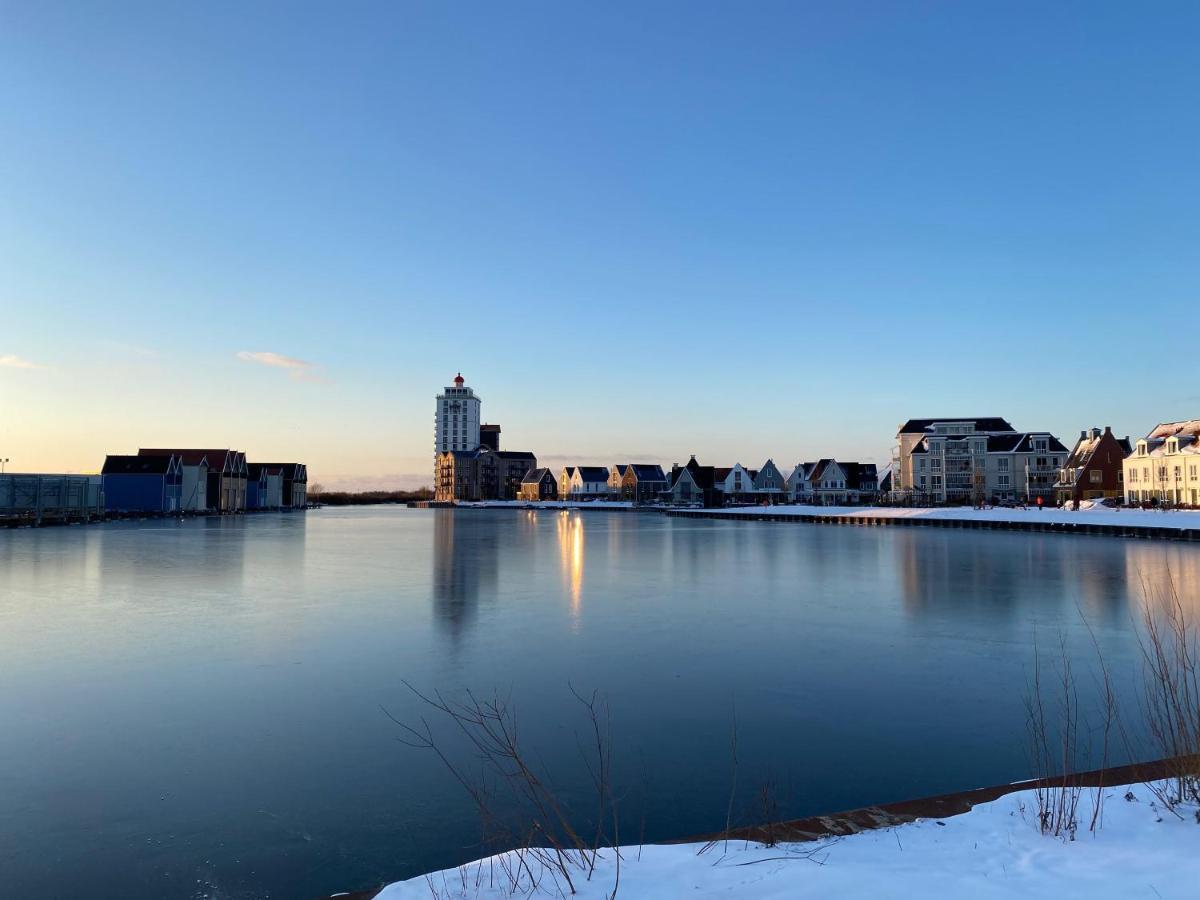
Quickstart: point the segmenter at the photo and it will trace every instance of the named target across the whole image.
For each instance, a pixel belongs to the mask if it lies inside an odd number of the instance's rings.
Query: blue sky
[[[1200,416],[1200,390],[1190,377],[1198,311],[1200,8],[1192,3],[886,3],[130,4],[0,3],[0,447],[16,469],[97,470],[104,454],[169,443],[242,447],[253,457],[304,458],[318,481],[366,486],[422,483],[431,469],[433,395],[461,369],[513,449],[533,449],[545,462],[657,460],[791,464],[819,456],[883,460],[899,422],[910,416],[986,414],[1069,438],[1092,424],[1138,435],[1160,420]]]

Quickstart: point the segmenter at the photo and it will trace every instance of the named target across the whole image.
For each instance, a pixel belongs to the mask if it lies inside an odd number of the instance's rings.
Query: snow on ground
[[[1195,898],[1200,887],[1200,829],[1194,808],[1181,809],[1183,818],[1158,810],[1147,785],[1105,789],[1104,826],[1095,836],[1087,831],[1095,791],[1085,789],[1079,804],[1080,833],[1074,842],[1039,834],[1036,825],[1036,804],[1031,790],[1011,794],[955,817],[930,819],[817,843],[794,844],[768,848],[734,841],[699,854],[702,844],[645,846],[622,849],[618,900],[670,900],[674,898],[779,900],[795,898],[874,900],[881,898],[1034,898],[1108,900],[1131,898]],[[488,861],[388,885],[377,900],[498,900],[511,894],[488,886]],[[589,883],[576,875],[577,900],[601,900],[612,894],[616,871],[613,852],[609,850]],[[552,896],[556,891],[547,877],[547,889],[531,896]],[[1137,798],[1132,802],[1123,798],[1128,790]],[[802,856],[816,850],[813,860]]]
[[[1156,527],[1178,529],[1200,528],[1200,510],[1151,510],[1116,508],[1090,503],[1076,511],[1068,508],[998,508],[978,509],[962,507],[921,508],[810,506],[806,505],[722,508],[719,512],[754,516],[822,515],[853,517],[982,520],[1028,523],[1043,522]],[[707,510],[690,510],[696,514],[704,514]]]

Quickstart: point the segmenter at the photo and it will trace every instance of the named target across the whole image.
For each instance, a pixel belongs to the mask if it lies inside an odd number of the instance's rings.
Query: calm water
[[[713,830],[723,824],[729,789],[731,724],[737,715],[741,783],[751,787],[769,771],[783,787],[789,816],[1013,780],[1027,775],[1021,699],[1034,647],[1066,643],[1084,661],[1095,658],[1084,617],[1123,685],[1136,668],[1133,620],[1142,614],[1140,578],[1170,565],[1178,581],[1200,578],[1200,549],[1141,541],[919,529],[851,528],[670,519],[653,514],[379,509],[0,532],[0,894],[48,897],[307,897],[394,880],[477,855],[478,826],[460,791],[428,756],[401,745],[381,706],[403,720],[421,714],[403,679],[424,690],[512,692],[527,745],[560,774],[567,799],[578,799],[576,731],[583,725],[567,686],[602,690],[609,698],[624,813],[651,840]]]

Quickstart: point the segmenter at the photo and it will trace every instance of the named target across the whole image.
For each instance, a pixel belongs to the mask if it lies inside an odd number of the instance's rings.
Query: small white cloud
[[[29,369],[41,369],[45,367],[15,355],[9,354],[0,354],[0,367],[8,368]]]
[[[239,351],[236,356],[242,360],[272,367],[281,368],[288,371],[289,377],[295,380],[306,381],[323,381],[316,364],[303,360],[267,351]]]

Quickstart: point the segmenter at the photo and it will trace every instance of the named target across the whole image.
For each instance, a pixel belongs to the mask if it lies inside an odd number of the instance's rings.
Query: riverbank
[[[683,517],[777,521],[864,526],[920,526],[1008,530],[1200,541],[1200,511],[1190,510],[1165,511],[1115,508],[1100,506],[1077,510],[1058,508],[988,508],[950,507],[928,508],[882,507],[757,506],[713,509],[668,509],[667,515]]]
[[[892,896],[1011,897],[1060,898],[1191,897],[1200,871],[1200,810],[1189,805],[1176,815],[1160,809],[1146,780],[1167,775],[1164,762],[1097,771],[1080,775],[1079,827],[1074,840],[1043,835],[1038,828],[1034,788],[1054,785],[1054,780],[1031,781],[811,818],[773,828],[778,845],[763,846],[763,829],[736,832],[728,838],[715,835],[676,844],[626,847],[603,855],[590,880],[576,879],[577,898],[608,898],[619,883],[618,896],[632,900],[663,900],[680,896],[739,898],[875,898]],[[512,896],[503,883],[505,864],[516,864],[516,855],[509,853],[350,896],[358,900],[409,900],[413,898],[499,898]],[[1088,829],[1097,796],[1103,796],[1102,823],[1094,833]]]

